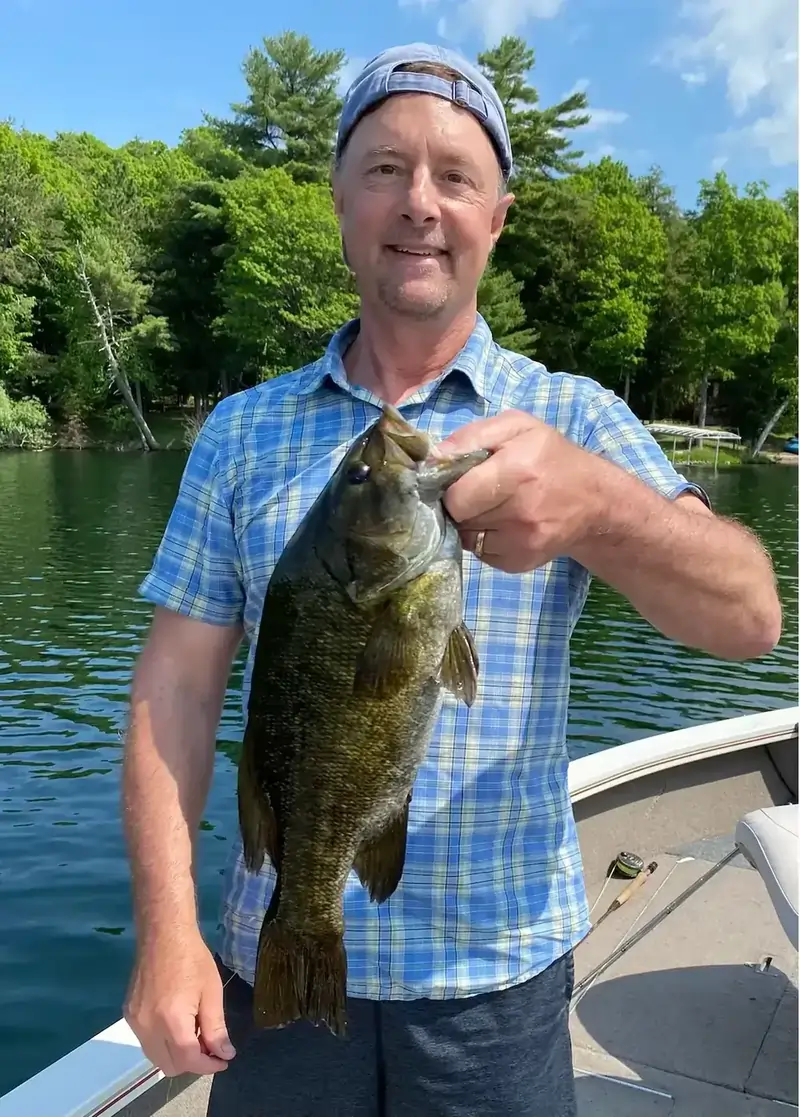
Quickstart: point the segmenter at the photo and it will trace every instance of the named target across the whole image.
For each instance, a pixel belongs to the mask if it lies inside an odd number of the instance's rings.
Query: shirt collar
[[[462,374],[476,395],[489,402],[494,375],[492,356],[494,341],[488,325],[481,315],[477,314],[473,330],[462,349],[444,369],[440,375],[417,390],[404,403],[423,402],[445,379]],[[331,338],[323,355],[303,370],[297,392],[306,396],[328,382],[356,397],[372,403],[380,403],[373,393],[349,382],[343,362],[343,356],[357,335],[360,327],[360,320],[356,318],[349,321],[337,330]]]

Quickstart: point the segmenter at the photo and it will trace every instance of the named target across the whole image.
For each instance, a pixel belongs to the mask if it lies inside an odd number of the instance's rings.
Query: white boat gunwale
[[[569,790],[573,804],[621,785],[676,767],[747,749],[770,746],[798,733],[799,706],[746,715],[721,721],[690,726],[620,745],[575,759],[569,765]]]
[[[112,1117],[165,1078],[143,1053],[136,1037],[124,1019],[120,1019],[0,1098],[0,1117]],[[569,792],[574,804],[614,788],[672,768],[748,749],[767,748],[797,737],[800,706],[792,706],[710,723],[703,723],[647,737],[575,759],[569,765]]]

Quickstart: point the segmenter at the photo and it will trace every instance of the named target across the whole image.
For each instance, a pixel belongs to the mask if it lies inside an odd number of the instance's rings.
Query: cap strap
[[[406,92],[428,92],[437,94],[471,111],[484,121],[488,120],[489,113],[484,97],[465,80],[450,81],[433,74],[408,71],[392,71],[386,78],[386,93]]]

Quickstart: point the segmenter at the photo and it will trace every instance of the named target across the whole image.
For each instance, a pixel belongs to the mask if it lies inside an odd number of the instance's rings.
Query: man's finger
[[[236,1053],[229,1037],[225,1021],[223,995],[221,982],[213,982],[203,990],[198,1010],[198,1020],[200,1036],[210,1054],[224,1060],[231,1060]]]
[[[178,1073],[211,1074],[227,1068],[227,1061],[214,1056],[203,1054],[197,1030],[196,1018],[187,1014],[181,1014],[180,1018],[169,1021],[165,1041],[169,1055]]]
[[[519,525],[519,514],[515,515],[515,494],[512,494],[503,502],[477,516],[467,519],[457,521],[459,532],[470,532],[474,534],[482,530],[505,531],[514,531]]]
[[[141,1044],[143,1053],[154,1065],[160,1069],[165,1076],[170,1077],[175,1076],[177,1072],[172,1060],[171,1054],[165,1041],[161,1040],[160,1042]]]
[[[180,1074],[190,1073],[200,1075],[207,1075],[216,1073],[227,1069],[229,1063],[225,1060],[203,1054],[199,1040],[195,1034],[192,1040],[179,1039],[172,1037],[168,1037],[165,1042],[168,1053],[173,1065],[173,1072]]]
[[[435,446],[435,454],[447,456],[452,453],[468,452],[480,449],[495,451],[514,438],[521,434],[530,432],[537,424],[537,420],[528,413],[518,410],[508,410],[490,418],[476,420],[463,426]]]
[[[447,510],[456,522],[479,519],[491,510],[503,505],[514,495],[525,478],[521,462],[510,446],[499,450],[484,462],[472,469],[451,486],[444,495],[444,503]]]
[[[461,478],[445,492],[443,499],[445,507],[454,520],[458,523],[465,520],[476,520],[498,505],[504,503],[512,493],[508,477],[494,459],[490,458]]]

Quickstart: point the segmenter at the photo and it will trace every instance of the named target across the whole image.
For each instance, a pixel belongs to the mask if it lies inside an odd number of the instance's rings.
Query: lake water
[[[127,871],[119,822],[119,775],[127,693],[132,667],[149,622],[149,608],[134,596],[166,522],[185,458],[179,453],[146,456],[87,452],[0,455],[0,825],[0,1095],[119,1017],[133,953]],[[797,700],[797,470],[788,466],[697,473],[722,513],[735,515],[758,532],[775,558],[785,610],[784,638],[773,654],[750,664],[726,663],[679,648],[659,636],[610,590],[596,584],[574,638],[570,749],[573,756],[686,725],[795,704]],[[219,878],[236,822],[234,769],[230,751],[241,730],[238,666],[232,679],[220,731],[216,773],[202,832],[200,902],[205,931],[214,932]]]

